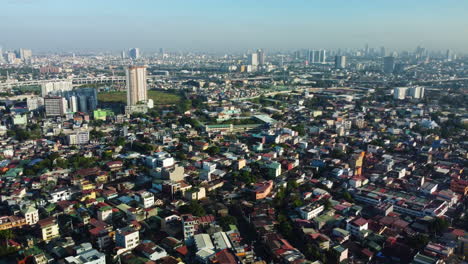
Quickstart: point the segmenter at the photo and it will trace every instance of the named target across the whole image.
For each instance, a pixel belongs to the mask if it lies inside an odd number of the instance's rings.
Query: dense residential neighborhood
[[[463,263],[468,255],[468,171],[467,57],[447,57],[443,54],[432,54],[420,47],[415,51],[398,55],[399,65],[388,72],[388,57],[365,50],[346,53],[349,63],[343,62],[344,53],[334,52],[338,59],[330,60],[311,61],[311,50],[265,56],[261,50],[247,56],[225,56],[161,53],[156,55],[130,58],[105,55],[16,57],[0,65],[0,80],[3,96],[0,100],[0,263],[67,263],[74,264],[129,263],[217,263],[221,264],[314,263]]]

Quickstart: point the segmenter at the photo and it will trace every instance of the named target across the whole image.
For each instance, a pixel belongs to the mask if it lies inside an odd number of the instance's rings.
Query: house
[[[296,209],[299,213],[302,219],[306,220],[310,220],[314,218],[324,211],[324,206],[320,204],[316,203],[313,203],[300,207]]]
[[[368,221],[365,219],[361,217],[359,217],[347,223],[346,230],[352,234],[354,236],[359,237],[363,237],[367,236],[367,232],[363,232],[367,230],[368,230]]]
[[[192,188],[186,191],[184,195],[186,199],[191,200],[200,200],[205,198],[206,196],[206,190],[204,187],[200,187],[198,188]]]
[[[255,185],[256,187],[253,192],[254,192],[256,201],[257,200],[260,200],[266,198],[271,192],[273,188],[273,182],[271,179],[270,181],[262,182],[263,183],[258,183]]]
[[[127,227],[121,229],[117,229],[116,231],[115,238],[115,243],[116,247],[120,250],[117,252],[121,253],[132,249],[139,245],[139,232],[131,226],[127,226]]]
[[[42,240],[46,241],[47,242],[55,238],[60,236],[59,229],[59,227],[54,217],[48,217],[50,218],[43,219],[38,221],[37,224],[40,230]]]
[[[143,207],[144,208],[149,208],[153,206],[154,204],[154,195],[151,193],[147,191],[140,191],[136,193],[136,199]]]
[[[104,253],[100,252],[95,249],[93,249],[91,243],[84,243],[74,248],[75,252],[76,252],[76,256],[70,256],[65,258],[65,263],[74,264],[105,264],[106,262],[106,256]]]
[[[151,241],[145,240],[135,248],[135,251],[139,252],[144,256],[149,259],[153,261],[155,261],[167,256],[168,255],[165,249],[155,244]]]
[[[32,206],[28,206],[22,210],[22,213],[26,220],[27,224],[32,225],[36,224],[39,220],[39,210]]]

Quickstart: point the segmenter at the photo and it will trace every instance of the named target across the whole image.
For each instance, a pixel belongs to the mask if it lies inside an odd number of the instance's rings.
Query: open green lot
[[[179,95],[174,94],[166,92],[150,90],[148,92],[148,98],[153,100],[155,105],[166,105],[175,104],[179,103],[181,99]],[[126,103],[126,92],[104,92],[98,94],[98,101],[105,103]]]

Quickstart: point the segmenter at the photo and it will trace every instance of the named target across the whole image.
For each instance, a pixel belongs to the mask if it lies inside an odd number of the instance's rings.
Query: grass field
[[[155,105],[164,105],[175,104],[179,103],[181,99],[178,95],[170,93],[160,91],[148,90],[148,98],[153,100]],[[105,103],[126,103],[126,92],[104,92],[98,94],[98,101]]]

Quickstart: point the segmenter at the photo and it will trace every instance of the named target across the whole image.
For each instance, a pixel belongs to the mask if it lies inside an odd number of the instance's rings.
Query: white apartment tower
[[[140,102],[147,102],[147,94],[146,71],[146,66],[129,66],[126,72],[127,100],[127,106],[132,106],[136,105]]]
[[[258,66],[259,62],[258,57],[258,53],[254,52],[249,55],[249,59],[248,64],[254,66]]]

